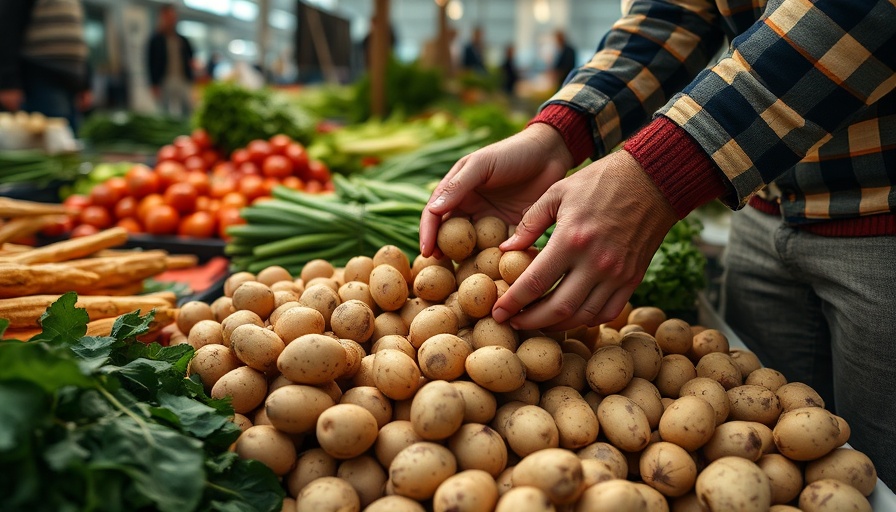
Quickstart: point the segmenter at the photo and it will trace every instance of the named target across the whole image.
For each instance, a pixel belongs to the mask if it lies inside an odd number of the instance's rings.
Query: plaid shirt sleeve
[[[682,90],[708,63],[720,46],[723,38],[715,2],[694,0],[674,0],[670,1],[635,1],[625,16],[615,23],[590,61],[576,70],[565,85],[548,101],[534,122],[546,122],[564,132],[563,112],[571,108],[587,120],[594,143],[592,157],[598,158],[608,153],[625,138],[649,121],[652,114],[666,103],[673,94]],[[576,154],[576,148],[569,148]]]
[[[702,147],[733,187],[733,193],[724,199],[732,206],[742,207],[753,194],[829,140],[831,136],[896,87],[896,6],[892,0],[818,0],[778,0],[769,2],[763,16],[748,30],[734,39],[727,55],[714,67],[703,72],[659,112],[681,127]]]

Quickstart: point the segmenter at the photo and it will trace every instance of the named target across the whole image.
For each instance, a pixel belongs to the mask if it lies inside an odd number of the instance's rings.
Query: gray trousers
[[[730,239],[723,258],[725,269],[722,299],[722,310],[725,320],[765,366],[781,371],[789,380],[807,383],[822,395],[827,407],[846,419],[853,431],[849,443],[872,459],[882,480],[892,489],[896,484],[896,236],[858,237],[822,237],[788,227],[778,218],[748,207],[733,215]]]

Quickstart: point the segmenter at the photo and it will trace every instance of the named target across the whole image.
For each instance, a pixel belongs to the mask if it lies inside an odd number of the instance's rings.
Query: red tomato
[[[212,149],[203,149],[199,155],[203,160],[207,169],[211,168],[220,160],[220,156],[218,152]]]
[[[237,187],[237,183],[236,179],[230,176],[214,176],[210,179],[209,186],[209,195],[213,198],[219,198],[223,197],[227,194],[235,191]]]
[[[41,229],[41,234],[48,237],[58,237],[70,232],[74,226],[74,219],[67,215],[59,215]]]
[[[242,208],[248,204],[247,200],[245,196],[238,192],[230,192],[223,196],[220,200],[220,205],[221,209],[228,208]]]
[[[157,162],[177,160],[178,156],[178,151],[176,147],[172,145],[165,145],[160,148],[157,153]]]
[[[286,148],[294,142],[288,135],[282,134],[278,134],[270,138],[269,141],[272,153],[281,155],[285,154]]]
[[[91,235],[98,233],[100,231],[97,227],[87,224],[79,224],[73,228],[70,234],[70,238],[74,238]]]
[[[121,219],[129,217],[135,217],[137,214],[138,200],[132,196],[126,196],[119,200],[114,207],[114,215],[116,219]]]
[[[225,240],[229,240],[231,237],[226,233],[226,229],[231,226],[236,225],[245,224],[245,220],[240,216],[239,209],[233,208],[226,208],[222,207],[218,213],[218,233],[219,237]]]
[[[248,150],[244,148],[240,148],[233,151],[231,155],[230,160],[234,166],[238,167],[245,162],[249,161],[249,154]]]
[[[177,159],[182,162],[186,162],[187,159],[193,156],[198,156],[201,151],[191,140],[190,142],[176,148],[177,150]]]
[[[308,179],[312,180],[316,180],[324,183],[331,180],[331,174],[329,169],[323,161],[315,160],[309,161]]]
[[[304,186],[303,181],[299,178],[295,176],[289,176],[281,180],[281,184],[286,187],[295,190],[302,190]]]
[[[213,236],[215,232],[215,219],[210,213],[203,211],[197,211],[183,219],[178,229],[178,234],[182,236],[186,236],[198,238],[208,238]]]
[[[159,176],[148,167],[142,164],[137,164],[130,168],[125,176],[125,180],[128,186],[129,193],[133,196],[139,199],[159,191],[160,181]]]
[[[233,163],[229,161],[216,163],[212,168],[211,174],[214,176],[229,176],[236,172],[236,167]]]
[[[324,183],[324,191],[331,192],[335,192],[336,188],[335,187],[335,183],[331,180]]]
[[[310,180],[305,183],[304,191],[308,193],[318,193],[323,192],[324,188],[322,183],[316,180]]]
[[[293,174],[293,163],[288,157],[278,154],[274,154],[264,159],[262,166],[262,174],[267,177],[278,178],[284,178]]]
[[[260,168],[253,162],[245,162],[238,166],[236,174],[241,177],[244,176],[260,176],[261,172]]]
[[[92,205],[100,206],[108,209],[114,208],[115,204],[122,198],[119,192],[105,183],[99,183],[92,188],[89,196],[91,201]]]
[[[238,190],[245,198],[249,202],[250,202],[257,198],[265,195],[264,181],[260,176],[254,175],[249,175],[241,178],[238,183]]]
[[[205,172],[207,168],[205,160],[201,156],[197,155],[192,155],[184,160],[184,167],[189,171],[196,171]]]
[[[147,233],[156,235],[173,234],[177,231],[180,221],[180,217],[177,211],[172,207],[166,204],[162,204],[153,208],[147,213],[144,224]]]
[[[182,163],[171,161],[160,162],[156,167],[155,170],[160,182],[160,191],[165,189],[175,182],[181,182],[187,171]]]
[[[185,178],[185,182],[193,185],[199,195],[208,195],[210,188],[210,177],[204,172],[193,171],[195,172],[188,172]]]
[[[118,220],[116,226],[125,228],[128,232],[133,234],[142,233],[143,229],[139,222],[135,218],[131,217],[126,217]]]
[[[293,161],[294,174],[300,178],[307,179],[307,175],[309,162],[309,157],[304,146],[299,143],[291,143],[286,149],[284,154]]]
[[[88,196],[79,194],[72,194],[65,199],[62,204],[68,209],[80,212],[82,209],[91,204],[90,198]]]
[[[140,200],[137,210],[137,217],[140,222],[145,224],[146,215],[154,208],[165,203],[163,196],[160,194],[155,193],[147,196]]]
[[[194,144],[200,148],[206,149],[211,147],[211,141],[209,135],[205,129],[201,128],[197,128],[193,130],[190,136]]]
[[[129,195],[129,188],[127,182],[125,178],[116,176],[109,179],[105,182],[106,185],[117,192],[120,198]]]
[[[274,188],[275,187],[281,184],[279,178],[267,177],[263,179],[263,184],[265,193],[262,197],[267,197],[271,196]]]
[[[173,207],[179,214],[186,214],[194,212],[198,195],[195,187],[191,184],[187,182],[181,182],[173,184],[167,188],[164,194],[165,203]]]
[[[260,166],[266,157],[272,154],[272,150],[271,146],[267,141],[260,139],[252,140],[246,147],[249,155],[249,160]]]
[[[79,219],[82,224],[87,224],[95,227],[99,229],[105,229],[112,226],[113,220],[109,212],[105,207],[97,205],[91,205],[83,209],[79,215]]]

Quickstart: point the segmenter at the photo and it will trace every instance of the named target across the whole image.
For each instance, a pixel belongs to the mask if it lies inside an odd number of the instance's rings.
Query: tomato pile
[[[189,136],[182,136],[159,149],[155,169],[141,164],[134,165],[123,177],[114,177],[93,187],[88,195],[70,195],[63,203],[80,213],[45,228],[44,235],[56,236],[68,233],[73,237],[87,235],[112,226],[121,226],[133,233],[145,233],[153,235],[176,235],[199,238],[226,237],[226,227],[243,222],[238,209],[269,197],[274,186],[280,185],[312,193],[333,191],[329,168],[324,163],[309,158],[304,146],[285,135],[276,135],[268,140],[257,139],[232,153],[229,160],[223,160],[213,147],[205,130],[197,129]]]

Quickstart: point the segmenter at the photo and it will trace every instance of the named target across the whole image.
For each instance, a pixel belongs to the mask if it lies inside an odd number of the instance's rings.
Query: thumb
[[[556,188],[552,187],[525,211],[521,220],[517,226],[514,234],[499,247],[502,251],[523,250],[532,246],[535,242],[555,221],[560,202],[560,196],[554,192]]]
[[[433,214],[441,216],[458,207],[466,195],[485,182],[484,163],[479,159],[472,158],[468,155],[457,162],[436,187],[427,206],[427,210]]]

